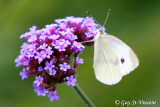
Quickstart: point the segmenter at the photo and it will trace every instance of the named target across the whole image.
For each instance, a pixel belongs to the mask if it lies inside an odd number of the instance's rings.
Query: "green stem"
[[[95,106],[92,102],[80,88],[78,84],[76,82],[76,85],[74,87],[75,91],[79,94],[82,99],[88,106],[89,107],[95,107]],[[76,57],[79,55],[76,55],[74,59],[73,68],[76,64]]]
[[[89,107],[95,107],[95,106],[92,102],[86,95],[80,88],[78,84],[76,82],[76,85],[74,87],[75,91],[79,94],[82,99],[88,106]]]

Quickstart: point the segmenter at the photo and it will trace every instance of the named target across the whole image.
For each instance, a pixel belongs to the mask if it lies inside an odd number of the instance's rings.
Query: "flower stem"
[[[75,91],[80,95],[82,99],[88,106],[89,107],[95,107],[95,106],[92,102],[86,95],[80,88],[78,84],[76,82],[76,85],[74,87]]]
[[[76,82],[76,85],[74,87],[75,91],[79,94],[82,99],[88,106],[89,107],[95,107],[95,106],[92,102],[80,88],[78,84]],[[73,67],[75,67],[76,63],[76,57],[79,55],[76,55],[74,59]]]

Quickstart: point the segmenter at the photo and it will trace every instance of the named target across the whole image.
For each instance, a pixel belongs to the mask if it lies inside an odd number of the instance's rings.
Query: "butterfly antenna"
[[[110,10],[109,8],[108,13],[104,22],[103,26],[103,28],[106,23],[110,13],[111,9]]]
[[[96,23],[99,24],[99,22],[88,12],[90,11],[86,11],[86,12],[88,16],[93,18]]]

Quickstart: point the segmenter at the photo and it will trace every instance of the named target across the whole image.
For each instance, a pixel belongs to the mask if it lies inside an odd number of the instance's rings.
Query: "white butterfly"
[[[95,73],[96,79],[105,84],[109,85],[113,85],[119,82],[122,78],[122,76],[123,76],[129,73],[135,69],[139,64],[139,62],[137,57],[133,50],[123,42],[119,39],[116,37],[111,35],[105,34],[103,29],[101,28],[99,28],[99,32],[98,33],[95,37],[94,42],[94,62],[93,66]]]

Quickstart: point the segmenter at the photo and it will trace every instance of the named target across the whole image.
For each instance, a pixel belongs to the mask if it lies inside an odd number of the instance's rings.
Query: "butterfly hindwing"
[[[119,59],[122,70],[122,74],[125,75],[132,71],[139,65],[139,61],[136,55],[132,49],[122,41],[116,37],[111,35],[107,35],[106,37],[110,44],[113,48],[117,55]]]

